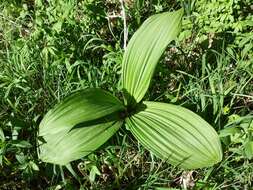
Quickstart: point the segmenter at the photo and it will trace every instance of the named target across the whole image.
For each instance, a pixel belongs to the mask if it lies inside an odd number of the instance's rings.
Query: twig
[[[123,46],[125,51],[126,49],[128,37],[128,31],[126,18],[126,14],[124,5],[124,1],[122,0],[120,0],[122,11],[122,17],[124,25],[124,45]]]
[[[116,18],[122,18],[122,16],[120,15],[111,14],[113,15],[109,15],[105,18],[108,20]]]

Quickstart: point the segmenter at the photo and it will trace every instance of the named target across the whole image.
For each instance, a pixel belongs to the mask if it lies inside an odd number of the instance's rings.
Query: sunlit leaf
[[[243,146],[245,147],[244,152],[245,150],[245,154],[248,159],[252,159],[253,157],[253,141],[249,141]]]
[[[241,132],[241,130],[239,128],[235,127],[228,127],[226,128],[225,128],[219,131],[219,137],[225,137],[237,134],[240,134]]]
[[[119,118],[120,113],[124,108],[119,100],[105,91],[98,89],[89,89],[80,91],[68,97],[59,104],[53,109],[48,112],[42,121],[40,125],[38,138],[39,142],[39,157],[45,162],[50,162],[56,164],[64,165],[72,161],[80,158],[95,150],[108,140],[119,128],[122,123]]]
[[[43,119],[40,124],[39,132],[39,136],[44,136],[48,134],[52,134],[57,133],[63,131],[67,131],[71,129],[75,125],[79,123],[94,120],[124,109],[123,105],[118,99],[107,92],[103,90],[93,88],[95,89],[87,89],[79,91],[69,96],[47,113]]]
[[[176,38],[181,28],[181,18],[183,14],[183,9],[173,12],[168,12],[159,14],[152,16],[145,21],[142,25],[135,33],[128,44],[127,49],[124,55],[123,60],[123,87],[125,91],[125,95],[127,99],[128,104],[133,104],[133,97],[137,103],[141,101],[146,92],[148,88],[153,74],[156,66],[160,58],[164,52],[169,43]]]
[[[68,133],[60,132],[56,134],[50,135],[47,136],[46,143],[42,143],[39,148],[40,150],[40,158],[42,161],[61,165],[65,165],[72,161],[79,159],[89,154],[99,148],[103,144],[114,134],[115,134],[122,124],[122,121],[109,121],[109,122],[104,119],[103,122],[96,124],[98,123],[93,124],[85,123],[70,131]]]
[[[149,150],[157,156],[165,160],[174,165],[178,165],[183,168],[192,169],[210,166],[218,162],[222,159],[222,152],[219,138],[215,130],[205,121],[199,116],[189,110],[179,106],[164,103],[144,102],[145,107],[126,121],[129,129],[138,140]]]

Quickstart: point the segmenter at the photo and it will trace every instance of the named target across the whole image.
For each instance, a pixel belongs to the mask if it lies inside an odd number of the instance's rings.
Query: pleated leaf
[[[108,121],[104,120],[104,121],[87,126],[87,124],[81,125],[66,133],[64,132],[60,132],[56,134],[48,135],[47,138],[46,143],[42,143],[39,148],[40,153],[39,156],[42,161],[55,164],[65,165],[72,161],[79,159],[89,154],[97,149],[107,141],[112,135],[116,133],[122,124],[122,121]]]
[[[74,160],[85,156],[99,147],[104,143],[117,131],[121,124],[118,117],[120,111],[124,110],[124,107],[118,99],[110,94],[100,89],[89,89],[85,90],[82,90],[69,96],[47,113],[41,122],[39,128],[39,157],[45,162],[50,162],[56,164],[64,165]]]
[[[215,130],[204,120],[199,116],[189,110],[179,106],[164,103],[148,102],[144,102],[145,109],[137,113],[126,120],[127,125],[129,129],[141,144],[161,159],[167,160],[171,164],[179,166],[186,169],[192,169],[210,166],[219,162],[222,158],[222,152],[219,138]]]
[[[91,88],[93,89],[87,89],[79,91],[69,96],[47,113],[43,119],[40,124],[39,132],[39,136],[44,136],[48,134],[52,134],[57,133],[63,131],[67,131],[71,129],[75,125],[79,123],[89,121],[103,117],[117,111],[124,110],[122,103],[115,97],[101,89]]]
[[[183,9],[173,12],[167,12],[159,14],[152,16],[145,21],[142,25],[135,33],[131,39],[128,45],[125,53],[123,57],[123,68],[122,72],[123,76],[123,88],[125,91],[125,97],[127,100],[128,105],[131,104],[140,102],[146,92],[148,88],[156,66],[160,58],[164,52],[169,43],[176,38],[181,28],[181,20],[183,13]]]

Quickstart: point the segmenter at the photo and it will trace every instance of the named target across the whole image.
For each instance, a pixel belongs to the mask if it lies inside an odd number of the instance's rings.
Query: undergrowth
[[[38,125],[45,113],[54,105],[72,92],[91,87],[99,87],[121,96],[119,92],[121,86],[120,79],[124,37],[123,32],[124,28],[120,1],[109,0],[99,1],[87,0],[83,1],[71,0],[67,1],[25,0],[3,0],[0,4],[0,189],[153,189],[157,187],[163,187],[203,189],[252,189],[253,173],[252,157],[245,151],[247,142],[252,141],[253,121],[253,67],[252,4],[250,0],[225,2],[219,1],[154,1],[148,0],[124,1],[129,38],[145,19],[155,13],[177,9],[182,6],[185,10],[182,32],[175,43],[168,47],[157,69],[147,96],[151,100],[170,102],[184,106],[198,113],[220,133],[224,154],[223,161],[211,168],[189,171],[184,171],[156,158],[142,147],[126,130],[122,130],[101,148],[86,158],[72,163],[73,170],[43,163],[37,158],[36,143]]]

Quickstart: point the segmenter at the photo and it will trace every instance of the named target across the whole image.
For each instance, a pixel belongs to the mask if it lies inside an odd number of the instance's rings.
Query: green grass
[[[119,91],[121,87],[120,76],[123,51],[123,22],[121,18],[115,18],[107,19],[108,14],[120,15],[121,7],[119,1],[78,1],[74,0],[66,1],[27,1],[17,0],[7,1],[0,2],[0,189],[56,189],[60,187],[67,189],[76,189],[80,187],[84,189],[152,189],[159,187],[183,188],[182,179],[186,179],[191,173],[172,166],[156,158],[141,146],[126,130],[122,130],[97,151],[93,154],[81,160],[71,163],[74,173],[65,168],[43,163],[37,158],[36,139],[39,123],[47,111],[64,97],[74,91],[91,87],[98,87],[108,90],[121,98]],[[182,33],[178,41],[169,47],[158,67],[147,96],[151,100],[170,102],[182,105],[196,112],[204,118],[220,133],[225,128],[232,127],[239,129],[222,138],[224,155],[222,162],[211,168],[195,170],[191,175],[194,179],[188,187],[192,185],[194,189],[252,189],[253,169],[252,159],[245,154],[245,143],[252,139],[253,119],[252,115],[253,105],[253,49],[248,44],[252,44],[252,28],[248,24],[248,20],[252,19],[249,0],[239,5],[236,12],[235,8],[236,4],[231,5],[235,22],[243,26],[237,33],[233,26],[227,25],[220,31],[219,26],[212,25],[212,21],[220,21],[222,12],[212,16],[211,23],[203,25],[200,15],[207,15],[203,8],[207,4],[184,1],[163,2],[155,1],[143,1],[139,0],[134,3],[127,1],[126,8],[128,18],[129,38],[145,19],[156,12],[177,9],[183,4],[185,11]],[[216,34],[211,40],[209,29]],[[223,6],[210,3],[210,6]],[[198,39],[207,39],[202,41]]]

